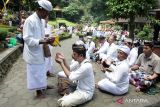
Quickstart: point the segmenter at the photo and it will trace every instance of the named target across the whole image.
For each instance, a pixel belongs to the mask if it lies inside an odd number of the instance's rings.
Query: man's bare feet
[[[55,75],[54,74],[49,72],[48,70],[47,73],[47,77],[55,77]]]
[[[136,81],[132,80],[131,79],[130,84],[133,84],[131,85],[136,86]]]
[[[45,98],[45,94],[43,90],[36,90],[36,98],[39,99],[44,99]]]
[[[142,91],[141,90],[139,86],[137,87],[136,87],[135,91],[138,92]]]

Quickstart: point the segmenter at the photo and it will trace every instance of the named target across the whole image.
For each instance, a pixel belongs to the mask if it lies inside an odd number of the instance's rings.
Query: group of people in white
[[[110,93],[116,95],[120,95],[124,94],[128,92],[129,82],[136,86],[136,90],[141,90],[149,87],[153,84],[155,84],[155,80],[157,79],[160,72],[160,59],[157,55],[153,53],[153,45],[149,42],[145,42],[143,48],[143,53],[138,56],[138,48],[136,44],[133,46],[131,41],[129,39],[125,39],[121,44],[116,45],[116,39],[117,35],[113,33],[108,36],[107,40],[105,35],[100,35],[98,39],[98,45],[92,40],[92,36],[87,36],[87,40],[85,43],[81,39],[75,42],[72,46],[72,57],[73,59],[71,65],[68,64],[65,57],[62,52],[57,52],[54,60],[60,65],[63,71],[58,73],[58,77],[62,77],[66,78],[70,81],[76,83],[76,90],[68,94],[66,94],[61,98],[58,101],[59,106],[65,107],[69,107],[78,105],[86,102],[92,99],[94,94],[95,86],[99,89]],[[53,43],[54,39],[53,37],[49,36],[44,37],[44,35],[50,35],[50,27],[47,23],[48,12],[52,10],[52,5],[50,1],[46,0],[38,0],[37,5],[37,9],[35,13],[34,13],[26,19],[23,28],[24,49],[23,53],[23,57],[27,65],[27,88],[30,90],[35,90],[38,98],[45,98],[44,93],[47,88],[47,80],[46,71],[53,71],[51,67],[52,65],[51,63],[53,60],[50,55],[46,58],[44,54],[44,49],[43,47],[49,44]],[[92,61],[98,54],[98,64],[105,76],[105,78],[95,83],[94,73],[92,65]],[[46,20],[45,24],[43,19],[47,19]]]
[[[104,74],[106,78],[103,79],[99,81],[96,85],[97,88],[106,92],[108,92],[115,95],[122,95],[128,92],[129,87],[129,83],[130,83],[136,86],[136,91],[144,90],[145,89],[156,83],[156,79],[157,79],[160,72],[160,57],[153,53],[153,44],[150,42],[145,42],[143,48],[143,53],[138,56],[138,46],[139,46],[138,42],[132,44],[131,40],[127,38],[121,45],[117,45],[115,39],[116,41],[116,36],[114,35],[110,35],[107,40],[105,37],[99,37],[99,48],[97,49],[95,44],[92,40],[92,36],[87,36],[87,40],[85,44],[83,40],[83,39],[76,40],[76,45],[75,43],[72,47],[73,53],[72,55],[73,59],[72,63],[69,68],[66,64],[66,62],[62,53],[57,53],[57,58],[63,60],[61,63],[57,61],[61,66],[63,70],[63,71],[59,72],[58,75],[60,77],[65,77],[72,81],[78,80],[77,81],[77,90],[70,94],[65,96],[58,100],[58,104],[65,107],[66,106],[73,106],[84,103],[85,102],[91,99],[91,95],[92,97],[94,93],[94,77],[93,68],[90,66],[86,64],[90,63],[91,65],[92,57],[96,57],[96,54],[99,54],[99,63],[101,70]],[[85,89],[90,86],[90,94],[88,93],[89,98],[90,99],[86,98],[86,93],[89,92]],[[79,52],[83,52],[83,55],[80,54],[80,59],[76,56],[76,60],[74,55],[78,53]],[[80,50],[75,52],[75,48]],[[83,59],[85,60],[82,61],[78,61],[82,58]],[[82,46],[85,49],[81,50]],[[85,65],[83,61],[86,61]],[[69,99],[75,99],[73,100],[67,100]]]
[[[122,95],[128,92],[129,87],[129,83],[134,84],[132,85],[136,86],[136,91],[139,91],[144,90],[155,84],[159,74],[160,74],[160,57],[153,53],[153,44],[150,42],[144,42],[143,50],[143,54],[142,52],[138,57],[138,52],[139,42],[134,42],[132,43],[131,39],[127,38],[119,45],[116,44],[116,35],[110,35],[107,40],[105,36],[100,36],[98,39],[98,49],[92,39],[92,36],[87,36],[87,41],[84,43],[81,38],[78,40],[76,42],[72,47],[73,53],[72,55],[73,59],[72,63],[69,67],[66,63],[64,56],[62,53],[57,53],[56,59],[57,61],[61,66],[63,70],[64,71],[62,71],[58,73],[58,77],[63,77],[67,78],[72,81],[78,81],[77,83],[77,87],[76,91],[65,96],[58,100],[58,104],[65,107],[66,106],[73,106],[84,103],[85,102],[91,100],[92,97],[94,93],[94,87],[95,89],[94,80],[94,76],[93,69],[91,65],[92,59],[98,54],[99,54],[99,58],[98,63],[101,70],[104,74],[105,78],[101,80],[96,83],[96,87],[99,89],[112,94],[117,95]],[[90,89],[90,93],[89,90],[86,89]]]
[[[101,24],[98,26],[90,26],[86,24],[87,25],[84,25],[82,29],[82,33],[85,35],[92,34],[93,37],[96,37],[94,36],[99,37],[102,35],[106,37],[109,35],[117,34],[116,35],[118,40],[121,39],[121,40],[125,39],[126,36],[129,36],[129,32],[126,30],[115,30],[115,26],[111,26],[105,27],[105,25],[101,25]]]

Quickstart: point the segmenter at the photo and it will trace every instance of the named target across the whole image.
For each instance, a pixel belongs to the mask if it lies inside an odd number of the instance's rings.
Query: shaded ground
[[[57,94],[57,89],[52,89],[47,91],[47,96],[46,98],[41,100],[37,99],[34,98],[34,92],[31,92],[26,89],[26,67],[25,63],[22,58],[22,56],[20,56],[16,63],[13,64],[13,66],[5,79],[0,84],[0,107],[57,107],[57,101],[60,97],[62,97]],[[100,92],[99,90],[95,89],[95,94],[93,100],[84,104],[79,106],[80,107],[113,107],[117,106],[128,107],[133,107],[137,106],[138,107],[142,107],[146,106],[153,105],[152,107],[153,107],[157,106],[154,104],[158,104],[158,106],[157,107],[160,105],[160,93],[155,95],[148,95],[144,93],[136,93],[134,89],[134,87],[130,86],[129,91],[128,93],[122,96],[116,96],[109,94]],[[67,56],[67,60],[70,61],[71,59],[71,44],[75,42],[78,38],[76,37],[72,37],[74,38],[66,40],[62,42],[61,43],[62,47],[57,47],[53,49],[53,56],[57,52],[61,51],[62,52]],[[104,77],[103,73],[99,70],[99,68],[97,64],[93,63],[95,74],[96,83]],[[56,85],[57,83],[57,78],[55,77],[50,77],[52,78],[48,78],[48,83]],[[55,65],[55,72],[61,71],[61,69],[58,65],[54,63]]]

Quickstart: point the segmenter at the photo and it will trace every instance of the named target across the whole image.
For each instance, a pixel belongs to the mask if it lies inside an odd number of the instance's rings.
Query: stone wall
[[[12,66],[13,64],[18,58],[22,52],[21,51],[21,45],[17,45],[17,46],[10,48],[6,50],[0,54],[0,80],[1,82],[2,78],[4,78],[9,70]]]
[[[7,73],[12,66],[13,64],[18,58],[20,56],[22,52],[22,45],[18,45],[16,46],[5,50],[4,52],[0,53],[0,81],[2,81],[2,80],[7,74]],[[60,41],[73,37],[70,35],[68,36],[60,39]]]

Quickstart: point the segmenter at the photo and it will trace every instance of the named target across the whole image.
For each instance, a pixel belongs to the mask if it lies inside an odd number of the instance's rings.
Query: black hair
[[[100,40],[104,40],[106,38],[104,36],[100,36],[99,39]]]
[[[111,35],[114,37],[114,40],[118,39],[117,38],[116,34]]]
[[[152,42],[144,42],[144,46],[148,46],[152,49],[154,46]]]
[[[85,59],[86,55],[86,49],[84,45],[80,45],[74,44],[72,46],[72,50],[78,54],[83,56]]]
[[[126,42],[131,46],[132,46],[132,43],[130,42]]]
[[[134,44],[135,47],[139,47],[141,45],[139,41],[138,41],[135,43]]]

